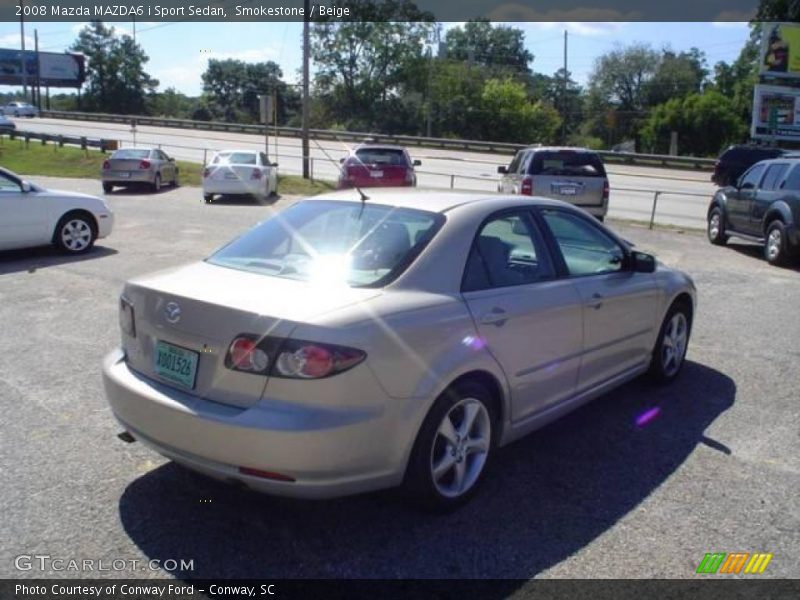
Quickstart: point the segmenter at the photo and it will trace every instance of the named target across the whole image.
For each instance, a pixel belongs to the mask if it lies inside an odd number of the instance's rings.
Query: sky
[[[160,90],[172,87],[192,97],[202,92],[201,76],[209,58],[234,58],[252,62],[271,60],[279,64],[287,81],[296,82],[300,79],[302,23],[282,23],[168,22],[154,23],[138,22],[136,26],[137,40],[151,59],[146,70],[160,82]],[[563,31],[568,30],[568,67],[577,83],[585,84],[596,58],[610,50],[636,42],[647,42],[657,49],[668,47],[677,52],[696,46],[706,52],[709,67],[722,60],[729,62],[737,57],[749,34],[746,23],[534,23],[509,23],[525,31],[526,46],[535,56],[532,66],[534,71],[550,75],[563,65]],[[83,23],[26,23],[26,49],[32,49],[34,28],[38,30],[40,50],[59,52],[66,50],[74,41]],[[0,48],[20,48],[20,28],[17,22],[0,22]],[[113,24],[122,33],[131,34],[132,23]],[[444,23],[445,30],[458,24]]]

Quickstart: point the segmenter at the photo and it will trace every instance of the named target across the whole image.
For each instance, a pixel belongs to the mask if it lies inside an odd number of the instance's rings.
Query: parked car
[[[5,250],[53,244],[67,254],[79,254],[90,250],[96,240],[110,235],[113,226],[114,214],[103,199],[85,194],[46,189],[29,182],[8,170],[0,167],[0,250]]]
[[[407,150],[403,147],[378,144],[362,144],[352,150],[348,156],[340,160],[342,165],[338,186],[341,190],[355,186],[360,187],[390,187],[417,186],[417,180],[414,167],[422,165],[421,160],[412,160]]]
[[[2,108],[2,114],[17,117],[36,117],[39,111],[36,107],[28,103],[22,102],[11,102],[3,107]]]
[[[734,185],[741,175],[754,164],[762,160],[776,158],[782,155],[787,151],[779,148],[748,145],[732,145],[721,154],[715,164],[711,178],[712,182],[721,187]]]
[[[788,263],[800,254],[800,164],[800,157],[795,158],[788,155],[781,158],[758,162],[745,172],[734,185],[721,188],[714,194],[707,212],[707,232],[710,243],[718,245],[726,244],[730,236],[737,236],[764,244],[765,259],[772,265],[781,265]]]
[[[126,441],[140,440],[166,456],[207,475],[278,495],[323,498],[400,485],[420,504],[448,509],[472,496],[495,450],[647,371],[662,383],[672,381],[681,371],[694,315],[695,287],[689,277],[636,250],[586,213],[562,201],[471,193],[373,190],[366,200],[347,190],[295,203],[245,233],[203,261],[127,282],[120,298],[121,347],[106,358],[103,369],[106,395]]]
[[[203,171],[203,194],[206,203],[210,203],[215,195],[246,195],[262,200],[277,192],[277,163],[271,163],[265,153],[249,150],[230,150],[217,153]]]
[[[498,186],[498,192],[558,199],[566,201],[587,211],[602,222],[607,214],[609,197],[609,182],[602,160],[596,152],[582,148],[547,147],[533,146],[518,151],[508,167],[500,166],[497,170],[502,176]]]
[[[13,121],[8,118],[4,116],[0,115],[0,133],[7,133],[16,130],[16,125]]]
[[[115,151],[102,165],[101,178],[104,193],[111,193],[115,186],[124,187],[143,184],[148,185],[156,192],[160,191],[164,182],[169,182],[176,188],[179,184],[179,171],[174,158],[169,157],[165,152],[157,148],[148,149],[126,148]]]

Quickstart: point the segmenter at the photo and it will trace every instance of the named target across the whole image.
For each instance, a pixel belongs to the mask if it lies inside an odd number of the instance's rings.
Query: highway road
[[[655,191],[659,192],[655,223],[703,229],[708,202],[715,189],[707,172],[621,165],[608,165],[611,190],[609,215],[614,218],[646,221],[650,219]],[[137,145],[159,146],[179,160],[201,162],[218,150],[234,148],[264,149],[264,139],[255,135],[139,126],[134,134],[128,125],[109,123],[48,119],[17,119],[17,125],[20,130],[43,133],[72,135],[119,140],[126,146]],[[410,148],[412,158],[422,160],[422,166],[418,168],[418,184],[422,187],[430,187],[496,191],[497,166],[510,162],[510,156],[423,148]],[[338,175],[338,160],[346,154],[349,145],[341,142],[311,140],[313,177],[334,180]],[[301,174],[300,139],[269,137],[269,156],[277,162],[282,173]]]

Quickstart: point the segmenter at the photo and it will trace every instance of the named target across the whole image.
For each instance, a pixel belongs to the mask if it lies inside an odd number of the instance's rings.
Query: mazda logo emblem
[[[165,319],[170,323],[175,324],[180,320],[181,316],[181,310],[179,305],[175,302],[170,302],[165,306],[164,313]]]

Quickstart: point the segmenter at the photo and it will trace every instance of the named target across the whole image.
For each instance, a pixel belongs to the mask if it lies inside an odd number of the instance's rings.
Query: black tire
[[[162,183],[161,175],[162,174],[158,173],[155,176],[154,183],[152,184],[152,188],[155,193],[157,193],[161,191]]]
[[[599,222],[603,223],[605,219],[605,216],[597,216],[596,218]]]
[[[212,202],[213,198],[213,194],[204,194],[203,198],[204,198],[205,203],[209,204]]]
[[[718,245],[725,245],[730,237],[726,233],[724,216],[722,211],[719,207],[715,207],[708,213],[707,224],[707,236],[711,244]]]
[[[468,501],[475,495],[490,465],[498,435],[497,417],[492,395],[482,384],[472,381],[465,381],[450,388],[437,399],[422,424],[409,459],[403,484],[403,491],[410,502],[423,510],[435,512],[445,512],[455,509]],[[475,420],[475,424],[466,437],[470,438],[481,420],[484,430],[488,421],[488,441],[482,465],[475,469],[476,476],[467,489],[455,496],[443,494],[434,480],[433,469],[434,454],[438,452],[455,456],[456,448],[449,445],[439,433],[440,427],[451,412],[459,411],[463,402],[478,401],[485,410],[485,416],[479,413]],[[452,459],[459,463],[464,462],[463,469],[472,472],[477,460],[481,460],[481,451],[476,454],[464,453],[460,459]],[[451,468],[455,469],[455,462]],[[445,475],[449,474],[449,467]],[[485,440],[485,435],[480,437]]]
[[[112,193],[114,188],[113,184],[107,183],[103,183],[102,186],[103,191],[107,194]]]
[[[776,219],[770,222],[766,230],[764,249],[765,258],[769,264],[776,266],[784,266],[791,260],[791,253],[789,248],[786,230],[782,221]]]
[[[683,367],[690,337],[692,321],[692,311],[687,302],[678,301],[672,304],[663,321],[653,351],[649,371],[649,375],[654,382],[661,384],[667,384],[672,382],[679,374]],[[685,340],[677,356],[677,369],[665,359],[665,339],[670,331],[675,317],[679,314],[683,316],[683,324],[685,328]]]
[[[93,247],[97,234],[96,226],[92,217],[86,213],[80,212],[73,212],[65,215],[61,218],[56,226],[53,236],[53,241],[59,250],[67,254],[76,255],[87,252]]]
[[[178,169],[175,169],[172,185],[175,188],[179,187],[179,173]]]

